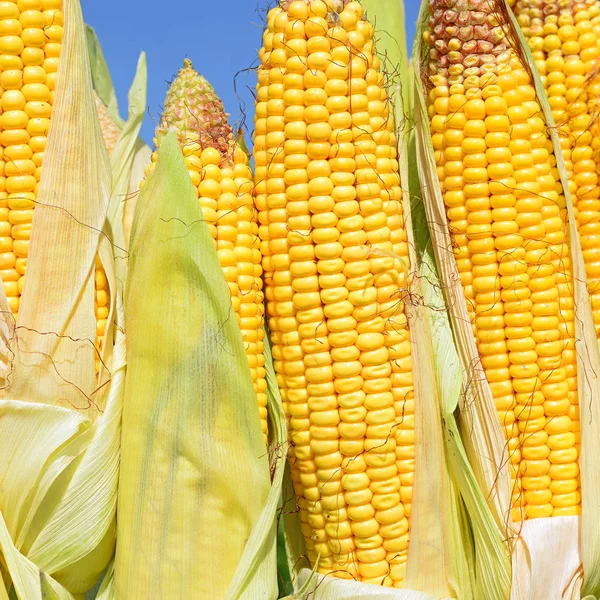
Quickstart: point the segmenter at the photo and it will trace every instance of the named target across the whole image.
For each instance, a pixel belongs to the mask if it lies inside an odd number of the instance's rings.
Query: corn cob
[[[118,140],[120,135],[120,131],[113,119],[109,113],[107,108],[96,92],[95,95],[95,99],[97,112],[101,127],[103,137],[109,156],[111,155]]]
[[[254,146],[256,193],[270,330],[277,377],[290,427],[292,473],[309,560],[323,573],[396,588],[402,587],[407,556],[414,463],[414,407],[409,330],[404,310],[409,264],[394,128],[380,66],[374,47],[374,30],[358,2],[335,0],[295,0],[270,10],[260,52]]]
[[[552,147],[531,78],[517,50],[509,40],[501,4],[482,0],[433,0],[425,41],[429,46],[425,79],[429,90],[428,105],[434,151],[458,267],[467,298],[472,302],[474,328],[480,356],[507,439],[513,481],[513,519],[581,514],[578,464],[579,418],[574,340],[574,304],[566,232],[566,208]]]
[[[181,144],[186,163],[207,224],[212,236],[231,295],[234,313],[240,327],[256,393],[264,439],[268,442],[266,379],[264,363],[264,349],[262,273],[258,236],[258,226],[252,200],[252,176],[248,156],[236,142],[221,101],[210,84],[193,69],[191,61],[187,60],[169,89],[161,122],[158,128],[155,142],[158,148],[164,133],[171,129],[176,131]],[[147,171],[148,175],[158,157],[156,151]]]
[[[598,98],[600,94],[600,40],[597,29],[600,18],[600,3],[595,0],[584,0],[577,2],[562,0],[519,0],[513,10],[527,39],[546,90],[561,142],[584,255],[597,335],[600,335],[600,223],[600,188],[597,183],[600,172],[600,128],[598,124]]]
[[[0,147],[2,166],[0,195],[1,260],[0,273],[11,310],[17,315],[24,284],[34,206],[40,179],[42,160],[47,138],[62,36],[63,19],[60,0],[21,0],[0,3],[0,84],[1,88]]]

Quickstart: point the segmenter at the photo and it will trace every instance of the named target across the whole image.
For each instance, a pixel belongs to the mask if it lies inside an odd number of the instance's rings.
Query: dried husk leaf
[[[19,310],[16,334],[14,369],[6,396],[28,402],[46,402],[76,410],[93,418],[98,414],[99,395],[96,391],[94,360],[95,354],[94,284],[95,260],[106,216],[111,186],[109,164],[96,112],[83,27],[77,20],[81,17],[79,3],[72,0],[65,4],[65,38],[62,45],[56,92],[41,182],[34,213],[26,280]]]
[[[131,169],[131,174],[127,196],[123,203],[124,205],[123,225],[124,233],[125,249],[128,250],[129,246],[131,230],[133,222],[137,200],[140,192],[141,183],[145,176],[146,167],[151,163],[152,152],[147,144],[138,139],[135,149],[135,153]]]
[[[145,53],[142,52],[139,59],[135,77],[129,92],[129,113],[127,122],[123,126],[119,139],[111,156],[112,178],[113,182],[111,198],[108,209],[107,222],[107,237],[111,240],[115,257],[115,267],[118,286],[123,286],[126,278],[127,270],[127,257],[124,227],[124,213],[129,194],[135,157],[138,151],[138,137],[145,113],[146,103],[147,73]]]
[[[119,156],[111,160],[113,171],[114,190],[113,195],[122,206],[113,206],[110,211],[113,231],[117,232],[114,241],[114,250],[118,257],[116,262],[118,272],[121,267],[120,263],[124,263],[126,271],[126,252],[128,247],[135,206],[147,165],[151,162],[151,150],[139,135],[146,108],[146,95],[147,73],[145,54],[139,59],[135,78],[128,96],[129,113],[127,123],[119,115],[117,100],[112,80],[97,34],[92,27],[86,24],[86,32],[94,89],[106,107],[125,140],[121,143]],[[122,213],[123,245],[119,246],[120,239],[119,229],[114,222],[117,213]],[[129,185],[124,188],[125,173],[129,173]],[[119,282],[125,279],[124,273],[119,272]]]

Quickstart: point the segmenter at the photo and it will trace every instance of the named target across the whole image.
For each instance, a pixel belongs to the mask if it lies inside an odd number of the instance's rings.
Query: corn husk
[[[249,368],[227,288],[210,233],[204,222],[176,135],[168,133],[161,145],[157,162],[140,195],[132,232],[126,300],[129,369],[125,394],[117,550],[115,566],[115,598],[131,600],[167,596],[181,599],[277,597],[276,563],[277,511],[285,454],[278,452],[286,435],[279,405],[270,393],[270,416],[274,438],[271,465],[264,445]]]
[[[579,597],[583,567],[584,593],[598,596],[600,584],[600,539],[594,528],[600,514],[600,474],[597,466],[600,455],[600,402],[597,374],[600,367],[590,302],[585,282],[585,272],[559,140],[540,78],[526,43],[512,14],[503,0],[495,0],[495,12],[507,16],[513,39],[520,47],[520,53],[529,64],[538,96],[552,140],[567,204],[574,280],[579,396],[582,436],[581,467],[583,517],[533,519],[521,524],[512,524],[509,519],[507,489],[510,483],[503,448],[504,442],[487,382],[481,368],[474,370],[471,365],[477,364],[478,356],[467,313],[462,287],[451,283],[458,280],[458,272],[451,248],[445,211],[436,174],[422,83],[420,79],[421,36],[425,23],[428,0],[423,3],[415,45],[416,77],[417,126],[419,147],[419,171],[425,175],[424,190],[431,236],[447,306],[453,307],[449,312],[456,351],[465,377],[463,386],[472,393],[466,402],[459,405],[459,421],[469,460],[475,471],[477,482],[492,511],[497,525],[496,538],[505,539],[512,558],[512,583],[510,595],[511,600],[558,598],[568,600]],[[504,587],[504,570],[493,573],[488,570],[487,574],[499,590]],[[498,547],[488,523],[485,529],[486,536]]]
[[[105,59],[99,39],[94,29],[90,26],[86,24],[86,39],[92,73],[92,79],[94,88],[100,98],[106,107],[110,115],[118,127],[122,129],[124,122],[119,113],[118,101],[108,66]]]
[[[115,589],[114,580],[114,561],[110,563],[110,564],[105,573],[98,590],[92,594],[87,595],[92,600],[114,600]]]
[[[365,600],[370,599],[393,600],[439,600],[438,597],[420,592],[405,590],[396,590],[369,584],[339,579],[312,573],[307,569],[300,572],[299,583],[305,587],[304,592],[296,595],[299,600]]]
[[[113,176],[113,183],[111,199],[108,210],[106,235],[112,243],[113,252],[115,256],[115,266],[118,285],[123,285],[126,279],[127,267],[127,254],[124,229],[124,223],[125,207],[128,202],[130,186],[132,181],[133,168],[136,156],[139,151],[139,134],[145,113],[147,80],[146,56],[143,52],[139,59],[136,75],[129,92],[129,116],[121,131],[118,141],[111,156],[111,164]]]
[[[96,389],[94,358],[95,321],[94,312],[94,275],[96,255],[110,195],[110,168],[97,117],[89,68],[83,20],[78,0],[64,0],[64,33],[53,114],[44,161],[44,169],[34,215],[26,284],[16,326],[12,320],[4,292],[0,291],[2,351],[10,367],[0,405],[0,574],[0,598],[74,600],[91,588],[114,555],[121,412],[125,377],[125,343],[121,330],[108,327],[115,340],[104,358],[112,377],[101,390]],[[111,258],[103,265],[112,290],[116,282]],[[111,293],[111,311],[121,323],[118,298]]]

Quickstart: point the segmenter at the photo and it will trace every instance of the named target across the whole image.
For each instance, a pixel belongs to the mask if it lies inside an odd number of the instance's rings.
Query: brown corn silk
[[[188,58],[169,89],[162,118],[156,134],[156,144],[159,148],[166,131],[172,130],[176,132],[204,216],[214,241],[232,299],[232,309],[241,331],[255,389],[265,443],[268,442],[266,375],[264,363],[264,317],[261,260],[258,237],[258,224],[252,200],[252,175],[247,154],[236,142],[222,103],[209,82],[194,70]],[[147,172],[151,171],[157,158],[156,151]]]
[[[600,39],[598,27],[600,23],[600,3],[596,0],[573,1],[569,0],[518,0],[513,10],[530,48],[544,85],[560,139],[584,257],[589,291],[591,296],[596,332],[600,334],[600,190],[598,183],[600,171],[600,129],[598,124],[600,87]]]
[[[429,28],[424,40],[428,49],[424,71],[433,146],[456,260],[481,361],[505,435],[513,483],[512,519],[576,515],[582,512],[578,461],[580,437],[574,321],[574,297],[567,229],[566,206],[551,143],[529,71],[510,40],[514,38],[502,14],[503,4],[476,0],[435,0],[431,5]]]
[[[267,307],[275,367],[290,432],[289,458],[307,556],[320,573],[391,587],[402,587],[407,560],[414,466],[414,401],[409,330],[404,305],[408,300],[409,261],[398,168],[397,142],[380,63],[375,51],[373,27],[358,2],[310,0],[283,3],[268,13],[259,65],[254,145],[256,205],[259,215]]]

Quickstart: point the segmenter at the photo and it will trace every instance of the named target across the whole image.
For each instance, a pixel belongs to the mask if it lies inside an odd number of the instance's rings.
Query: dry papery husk
[[[482,368],[466,307],[466,302],[453,253],[444,204],[437,175],[429,128],[424,87],[422,79],[424,51],[420,42],[429,14],[430,0],[423,0],[414,48],[418,167],[421,174],[426,213],[437,266],[463,376],[464,397],[459,406],[458,418],[469,460],[476,475],[476,480],[492,514],[497,528],[496,535],[510,553],[512,564],[511,600],[571,600],[589,595],[594,598],[600,596],[600,538],[597,527],[600,513],[600,362],[582,254],[560,145],[546,96],[532,56],[512,14],[504,0],[491,0],[490,5],[510,30],[509,38],[533,75],[536,90],[552,140],[567,204],[575,295],[578,383],[582,438],[580,465],[582,485],[582,516],[532,519],[520,524],[510,521],[510,479],[505,443],[489,386]]]
[[[152,151],[139,135],[141,126],[146,109],[146,86],[147,78],[145,53],[140,56],[135,79],[129,91],[128,100],[128,119],[125,123],[120,116],[116,93],[110,73],[98,36],[92,27],[86,24],[86,36],[94,89],[108,114],[118,129],[121,145],[114,148],[121,154],[111,157],[113,172],[117,169],[113,191],[121,205],[112,203],[113,210],[109,220],[113,229],[117,234],[114,245],[118,270],[122,268],[121,263],[126,263],[126,255],[138,196],[147,165],[151,162]],[[120,229],[115,220],[117,216],[121,217],[123,240],[119,238]],[[117,274],[120,281],[125,273],[121,272]],[[125,182],[128,177],[129,184],[125,187]],[[125,247],[118,246],[121,240]]]

